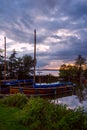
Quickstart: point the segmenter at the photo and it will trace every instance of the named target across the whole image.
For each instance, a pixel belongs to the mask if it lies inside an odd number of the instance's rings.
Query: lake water
[[[68,108],[73,109],[80,107],[84,107],[84,110],[87,111],[87,88],[82,89],[84,88],[80,89],[78,89],[77,93],[74,95],[64,97],[58,98],[57,98],[54,100],[51,101],[54,102],[56,104],[64,104],[62,105],[66,104]]]
[[[64,97],[60,98],[54,100],[56,101],[53,100],[51,101],[56,103],[54,104],[64,104],[62,105],[66,104],[68,108],[73,109],[78,108],[80,105],[80,107],[84,107],[84,110],[87,111],[87,100],[80,102],[77,96],[73,95],[71,96]]]

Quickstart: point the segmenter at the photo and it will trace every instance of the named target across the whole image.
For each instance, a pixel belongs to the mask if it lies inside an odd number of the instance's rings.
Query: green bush
[[[21,108],[23,108],[26,103],[27,103],[28,99],[24,94],[17,93],[17,94],[12,95],[4,98],[2,99],[2,103],[7,105],[10,106]]]
[[[84,109],[80,108],[79,108],[75,110],[68,110],[65,104],[64,106],[61,105],[56,105],[46,100],[39,97],[36,98],[32,97],[29,100],[25,95],[21,94],[16,94],[11,96],[3,98],[2,101],[3,103],[8,105],[9,106],[14,106],[20,108],[24,108],[17,113],[15,115],[19,122],[25,126],[26,126],[31,130],[64,130],[86,130],[87,128],[87,116],[85,112],[84,113]]]
[[[68,110],[67,113],[67,114],[62,117],[58,125],[59,130],[60,130],[61,127],[62,129],[63,130],[87,130],[84,128],[87,128],[86,122],[87,124],[86,120],[86,116],[83,109],[81,108],[79,108],[75,110],[70,110],[72,111]]]
[[[32,97],[25,106],[22,110],[21,113],[18,114],[20,114],[19,121],[23,124],[27,126],[31,129],[39,129],[37,130],[41,129],[40,130],[42,129],[51,130],[53,126],[52,125],[53,118],[55,114],[54,111],[55,110],[54,105],[43,99],[38,97],[36,98],[34,98]]]
[[[84,110],[80,108],[75,110],[68,110],[65,104],[64,106],[61,105],[56,105],[47,101],[44,99],[38,97],[36,98],[33,97],[29,99],[27,103],[24,107],[18,114],[18,118],[19,122],[26,126],[31,130],[42,130],[40,129],[45,130],[86,130],[87,128],[87,116],[84,111]]]
[[[87,112],[84,120],[84,129],[87,130]]]

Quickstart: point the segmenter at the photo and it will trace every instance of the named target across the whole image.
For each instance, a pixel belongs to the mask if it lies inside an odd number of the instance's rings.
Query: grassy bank
[[[0,130],[27,130],[29,129],[25,127],[17,121],[16,116],[16,112],[17,114],[20,110],[17,108],[12,107],[14,108],[10,107],[8,107],[0,103]]]
[[[56,105],[53,104],[41,98],[33,98],[27,99],[24,95],[18,94],[15,95],[1,100],[0,103],[0,130],[37,130],[73,130],[87,130],[87,115],[85,111],[84,113],[84,110],[80,108],[76,110],[67,110],[66,106]]]

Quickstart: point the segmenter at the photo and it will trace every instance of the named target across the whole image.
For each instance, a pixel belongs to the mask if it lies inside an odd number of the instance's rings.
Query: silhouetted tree
[[[29,76],[33,73],[33,69],[32,69],[34,65],[34,61],[32,57],[28,55],[24,55],[22,58],[18,58],[17,65],[18,66],[17,69],[17,74],[19,79],[28,78],[29,78]]]
[[[13,50],[13,51],[9,58],[8,65],[8,73],[10,78],[15,78],[16,69],[16,65],[17,59],[16,54],[17,54],[15,50]]]
[[[0,79],[3,79],[4,75],[4,58],[2,54],[3,50],[2,52],[2,49],[0,49]]]
[[[61,66],[59,70],[59,77],[64,79],[66,81],[73,81],[74,79],[74,82],[77,78],[77,73],[78,69],[75,65],[71,66],[73,65],[68,65],[65,64],[61,65]]]
[[[32,68],[34,65],[34,61],[32,57],[28,55],[25,55],[21,57],[17,57],[16,54],[17,54],[15,50],[13,50],[13,51],[9,58],[8,67],[8,73],[10,78],[12,78],[25,79],[30,78],[28,77],[32,74],[30,73],[33,73],[33,69]]]
[[[78,75],[80,86],[83,82],[84,78],[84,73],[82,65],[84,65],[86,63],[86,59],[83,57],[81,56],[83,55],[78,55],[78,57],[76,59],[75,64],[78,68]]]
[[[82,55],[78,55],[78,56],[75,61],[75,64],[79,67],[77,68],[82,68],[82,64],[83,66],[86,62],[86,60],[83,56],[82,58]]]

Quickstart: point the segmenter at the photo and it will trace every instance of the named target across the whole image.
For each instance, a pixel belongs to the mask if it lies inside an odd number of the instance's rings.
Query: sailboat
[[[6,86],[3,88],[9,88],[4,91],[1,92],[4,94],[12,94],[10,95],[17,93],[22,93],[29,97],[32,96],[44,96],[44,97],[52,95],[56,95],[65,94],[69,93],[73,91],[73,84],[70,82],[66,82],[62,83],[60,82],[45,84],[47,83],[41,84],[43,83],[37,84],[35,80],[36,74],[36,30],[34,30],[34,74],[33,79],[16,80],[6,81],[3,82],[3,86]],[[6,56],[6,53],[5,54]]]
[[[18,87],[20,86],[14,86],[16,87],[12,86],[10,88],[10,94],[12,94],[20,92],[26,94],[28,96],[44,96],[55,95],[55,94],[57,95],[65,93],[68,93],[73,91],[73,84],[70,82],[61,83],[61,82],[52,83],[48,84],[44,83],[44,84],[42,83],[38,84],[35,82],[36,68],[36,30],[34,30],[34,63],[35,61],[34,66],[34,76],[33,80],[25,80],[23,84],[25,85]],[[20,83],[22,82],[20,81],[19,81]],[[27,85],[25,84],[28,83]]]

